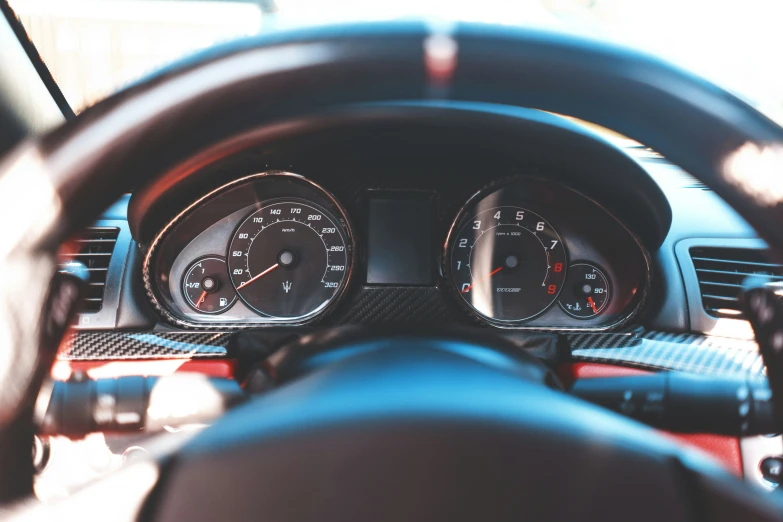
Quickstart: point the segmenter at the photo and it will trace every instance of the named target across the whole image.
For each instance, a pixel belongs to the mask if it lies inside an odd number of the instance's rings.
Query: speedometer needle
[[[497,273],[502,270],[503,266],[497,268],[491,272],[486,276],[478,280],[475,280],[469,285],[462,290],[462,293],[465,293],[469,291],[476,283],[481,282],[488,279]]]
[[[590,305],[594,313],[597,314],[598,312],[597,308],[592,298],[593,297],[588,297],[588,302]]]
[[[269,273],[279,267],[278,262],[272,266],[243,283],[235,289],[239,290]]]

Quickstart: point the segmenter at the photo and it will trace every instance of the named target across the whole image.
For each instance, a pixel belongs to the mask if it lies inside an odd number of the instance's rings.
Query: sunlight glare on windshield
[[[131,0],[12,0],[11,4],[69,103],[78,112],[132,82],[181,57],[224,41],[259,33],[261,25],[261,11],[257,5],[235,2]]]
[[[659,55],[739,95],[776,121],[783,122],[783,68],[777,66],[779,50],[783,47],[783,32],[778,28],[783,17],[783,3],[779,0],[737,0],[718,2],[711,0],[484,0],[405,0],[383,1],[357,0],[241,0],[217,1],[173,0],[9,0],[72,107],[78,111],[176,59],[222,41],[289,28],[356,21],[376,21],[421,18],[515,25],[582,35],[604,41],[610,41]]]

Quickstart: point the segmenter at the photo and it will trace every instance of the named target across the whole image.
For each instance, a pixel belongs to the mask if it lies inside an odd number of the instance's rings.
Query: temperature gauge
[[[610,288],[609,281],[603,271],[591,263],[578,262],[569,266],[567,280],[559,299],[559,304],[565,313],[577,319],[590,319],[600,314],[606,307],[610,299]]]
[[[187,270],[183,279],[183,292],[185,299],[190,306],[198,312],[208,314],[220,314],[232,306],[237,299],[237,295],[232,285],[229,281],[226,264],[223,258],[215,256],[203,258],[193,263]]]

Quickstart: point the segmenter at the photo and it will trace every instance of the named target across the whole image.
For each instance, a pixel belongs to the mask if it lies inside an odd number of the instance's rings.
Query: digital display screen
[[[369,200],[368,245],[368,260],[367,283],[381,285],[433,285],[435,269],[434,261],[433,225],[435,214],[434,199],[430,193],[380,193],[371,195]]]

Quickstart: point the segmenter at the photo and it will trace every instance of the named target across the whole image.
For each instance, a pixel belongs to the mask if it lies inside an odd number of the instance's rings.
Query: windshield
[[[157,0],[9,0],[73,109],[77,112],[180,57],[226,40],[293,27],[362,20],[387,20],[418,17],[510,24],[585,35],[601,40],[612,41],[658,55],[708,79],[744,98],[778,122],[783,124],[783,71],[779,57],[783,44],[780,22],[783,18],[783,3],[779,0],[571,0],[405,0],[378,1],[364,0],[265,0],[231,1]]]

